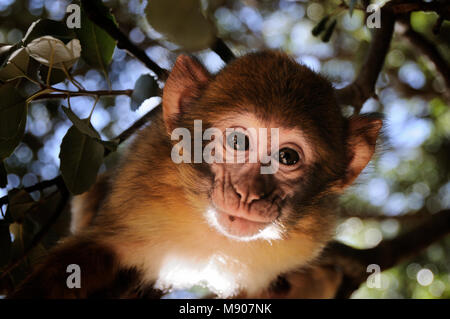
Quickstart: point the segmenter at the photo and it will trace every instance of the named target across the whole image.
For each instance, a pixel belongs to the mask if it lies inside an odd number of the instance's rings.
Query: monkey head
[[[265,51],[246,55],[233,61],[217,74],[212,75],[196,60],[184,55],[178,58],[163,90],[163,117],[166,129],[169,134],[177,128],[186,128],[196,137],[194,121],[201,120],[202,152],[206,147],[205,142],[212,140],[218,142],[212,153],[215,161],[197,161],[179,164],[179,175],[194,205],[203,205],[205,217],[211,225],[226,236],[239,240],[274,239],[287,237],[293,232],[303,232],[329,240],[335,223],[336,197],[353,182],[370,160],[374,152],[377,136],[383,122],[377,117],[356,115],[348,118],[343,116],[334,96],[334,91],[329,81],[280,52]],[[207,130],[212,128],[217,131],[204,140]],[[182,155],[192,158],[192,153]]]

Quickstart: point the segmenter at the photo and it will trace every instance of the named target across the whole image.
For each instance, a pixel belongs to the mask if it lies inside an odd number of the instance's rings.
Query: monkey
[[[202,285],[219,298],[297,297],[306,295],[295,291],[305,287],[331,298],[333,292],[313,286],[316,278],[333,277],[333,282],[338,283],[339,278],[323,269],[313,275],[300,271],[312,266],[333,237],[337,220],[337,199],[354,181],[372,158],[383,119],[373,114],[344,116],[337,101],[331,82],[282,52],[268,50],[249,53],[235,59],[215,74],[210,74],[198,60],[188,55],[179,55],[162,90],[162,109],[155,112],[148,125],[139,131],[116,169],[101,178],[91,190],[73,199],[72,235],[60,242],[9,298],[93,298],[102,294],[114,298],[119,297],[115,291],[119,287],[138,297],[160,297],[163,292]],[[196,157],[188,149],[176,147],[181,140],[172,137],[177,128],[185,128],[195,136],[195,120],[202,120],[201,134],[209,128],[216,128],[220,132],[207,141],[217,141],[213,152],[218,161],[174,161],[174,154],[189,159]],[[67,288],[67,267],[70,263],[78,265],[81,270],[81,288]],[[252,134],[262,128],[267,129],[267,139]],[[252,152],[258,154],[257,161],[245,161]],[[233,161],[219,161],[231,151]],[[263,168],[274,168],[271,173],[263,173]],[[206,149],[207,140],[201,140],[201,148]]]

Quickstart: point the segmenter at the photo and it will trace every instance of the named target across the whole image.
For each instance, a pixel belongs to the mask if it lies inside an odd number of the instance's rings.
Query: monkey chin
[[[281,239],[281,229],[273,222],[257,222],[245,218],[234,216],[225,212],[216,209],[210,206],[206,213],[206,217],[211,226],[212,226],[222,234],[227,237],[239,241],[268,240],[274,240]]]

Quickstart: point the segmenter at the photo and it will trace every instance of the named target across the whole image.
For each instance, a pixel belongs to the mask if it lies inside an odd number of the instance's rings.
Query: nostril
[[[266,194],[264,193],[254,193],[249,195],[247,201],[249,204],[260,200],[264,200],[266,196]]]
[[[240,201],[242,198],[242,192],[240,188],[239,189],[238,185],[235,185],[231,184],[232,191],[233,189],[234,191],[234,192]]]

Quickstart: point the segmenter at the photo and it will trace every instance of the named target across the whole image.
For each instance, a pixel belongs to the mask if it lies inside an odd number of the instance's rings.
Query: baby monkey
[[[315,290],[307,281],[312,276],[301,276],[297,271],[313,262],[333,236],[337,215],[337,198],[357,177],[372,158],[382,121],[373,115],[356,115],[346,118],[342,114],[329,81],[280,52],[264,51],[245,55],[231,62],[215,75],[211,75],[196,59],[183,55],[178,57],[163,90],[162,110],[155,113],[150,125],[140,131],[116,170],[101,178],[90,191],[74,199],[72,229],[74,234],[62,241],[10,297],[17,298],[85,298],[98,296],[121,297],[124,289],[138,297],[158,296],[157,292],[203,285],[220,298],[241,297],[281,296],[271,290],[281,278],[288,278],[287,286],[309,285],[308,289]],[[215,160],[207,161],[188,148],[180,147],[180,139],[172,133],[181,128],[189,131],[195,148],[200,137],[200,150],[206,150],[206,143],[215,141],[215,147],[211,154]],[[82,272],[80,288],[67,288],[67,266],[77,264]],[[206,131],[211,128],[220,133],[206,138]],[[199,133],[194,122],[200,120],[202,125]],[[256,154],[256,160],[248,160]]]

